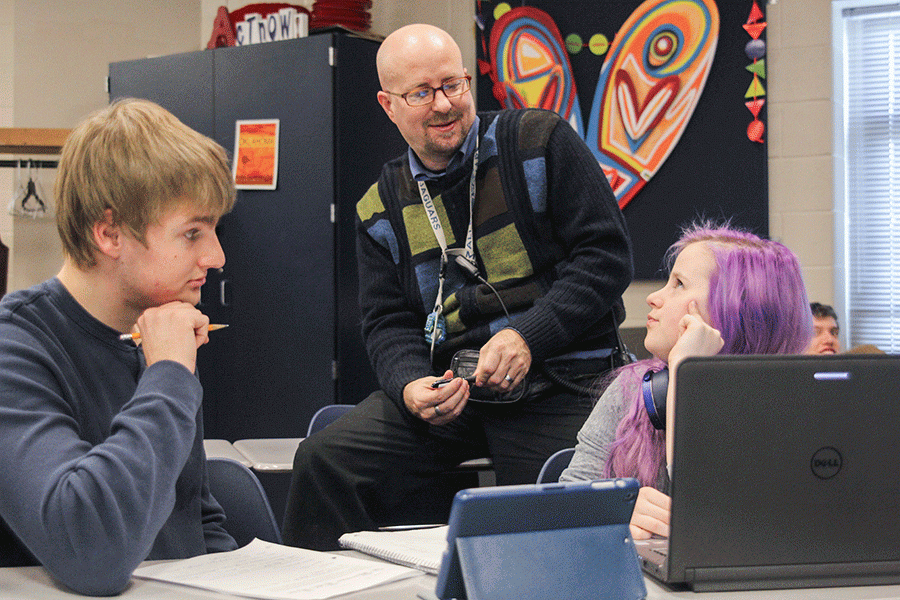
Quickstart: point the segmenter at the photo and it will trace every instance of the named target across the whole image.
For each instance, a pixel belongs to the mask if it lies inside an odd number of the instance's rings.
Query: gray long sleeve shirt
[[[560,481],[594,480],[604,478],[605,467],[610,454],[610,446],[615,440],[617,426],[628,411],[636,395],[640,393],[639,389],[624,384],[622,376],[613,380],[603,393],[586,421],[577,435],[576,451],[569,465],[561,474]],[[669,482],[665,464],[661,468],[654,487],[664,492],[668,490]]]

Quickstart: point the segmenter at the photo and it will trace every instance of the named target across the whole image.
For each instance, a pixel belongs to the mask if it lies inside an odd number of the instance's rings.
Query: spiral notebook
[[[359,551],[393,563],[417,569],[436,575],[439,571],[443,554],[447,546],[447,538],[448,526],[394,530],[364,531],[343,534],[338,540],[342,548]]]

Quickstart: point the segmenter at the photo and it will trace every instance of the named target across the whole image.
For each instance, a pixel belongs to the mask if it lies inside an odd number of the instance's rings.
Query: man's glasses
[[[470,90],[471,76],[468,75],[455,78],[445,81],[440,87],[421,86],[403,94],[399,94],[385,90],[386,93],[403,98],[409,106],[414,107],[424,106],[432,103],[438,90],[442,91],[448,99],[460,96]]]

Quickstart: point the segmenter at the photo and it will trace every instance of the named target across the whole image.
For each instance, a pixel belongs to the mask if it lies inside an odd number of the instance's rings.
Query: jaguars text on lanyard
[[[431,346],[432,355],[436,344],[441,342],[445,338],[446,330],[446,323],[443,314],[443,289],[446,266],[448,262],[448,249],[444,230],[430,194],[424,181],[418,181],[419,190],[425,211],[434,232],[437,241],[441,249],[441,263],[439,273],[438,289],[433,310],[427,318],[425,328],[425,339]],[[469,221],[464,250],[465,258],[475,265],[473,226],[473,218],[479,150],[479,140],[477,136],[473,159],[473,166],[469,184]]]

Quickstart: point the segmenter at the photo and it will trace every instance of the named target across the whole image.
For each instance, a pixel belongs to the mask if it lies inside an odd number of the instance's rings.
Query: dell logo
[[[811,468],[814,475],[823,480],[832,478],[840,472],[842,465],[842,457],[840,453],[836,448],[830,447],[823,447],[814,454],[811,460]]]

